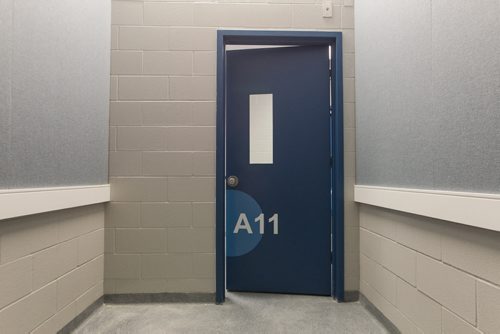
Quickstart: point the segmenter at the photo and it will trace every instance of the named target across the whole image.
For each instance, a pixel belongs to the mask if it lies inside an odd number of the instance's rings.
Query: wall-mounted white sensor
[[[332,0],[323,0],[322,5],[322,16],[326,18],[334,16],[333,15],[333,5]]]

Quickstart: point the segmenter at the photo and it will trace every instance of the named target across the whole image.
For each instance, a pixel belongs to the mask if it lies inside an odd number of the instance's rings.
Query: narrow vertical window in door
[[[273,94],[253,94],[249,96],[249,132],[250,136],[249,140],[250,150],[249,148],[250,155],[249,159],[251,164],[273,164]]]

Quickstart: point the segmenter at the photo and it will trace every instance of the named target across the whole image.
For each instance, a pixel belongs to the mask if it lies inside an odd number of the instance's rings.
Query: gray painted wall
[[[378,0],[374,1],[358,1],[355,8],[356,28],[356,44],[357,162],[356,183],[366,185],[500,193],[500,68],[500,2],[496,0]]]
[[[82,1],[54,0],[26,1],[0,0],[0,188],[16,188],[100,184],[107,183],[109,73],[110,53],[110,2],[95,0]]]

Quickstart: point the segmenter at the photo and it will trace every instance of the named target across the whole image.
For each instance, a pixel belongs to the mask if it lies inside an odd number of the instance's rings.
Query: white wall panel
[[[0,188],[5,188],[8,184],[8,166],[9,144],[10,133],[9,130],[9,124],[11,105],[11,61],[12,39],[12,10],[13,0],[0,0],[0,87]]]
[[[12,99],[10,118],[10,150],[8,188],[96,184],[107,183],[108,102],[109,96],[110,2],[96,0],[84,1],[37,1],[16,1],[9,12],[14,19],[11,25],[13,43],[11,71]],[[0,104],[5,103],[6,97],[0,96]]]
[[[432,52],[433,56],[432,95],[432,121],[436,123],[432,136],[436,143],[433,154],[434,178],[437,187],[453,190],[471,190],[483,192],[500,192],[500,36],[500,0],[469,1],[465,0],[433,0],[432,17]]]
[[[500,125],[500,40],[497,33],[500,29],[500,3],[496,0],[469,1],[465,0],[379,0],[375,1],[360,1],[356,6],[356,30],[357,176],[357,184],[398,187],[499,193],[500,189],[500,133],[498,129]]]

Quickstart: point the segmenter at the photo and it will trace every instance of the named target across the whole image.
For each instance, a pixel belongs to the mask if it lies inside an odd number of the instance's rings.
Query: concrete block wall
[[[346,205],[346,290],[359,290],[359,233],[357,209],[353,202],[355,133],[354,126],[354,24],[352,0],[334,0],[333,18],[323,18],[320,0],[279,0],[245,1],[219,0],[212,1],[112,1],[111,99],[110,108],[110,168],[112,201],[107,208],[106,219],[105,293],[203,292],[214,292],[215,288],[215,182],[215,119],[216,29],[221,28],[248,29],[304,29],[344,31],[344,53]]]
[[[104,229],[104,205],[89,206],[0,221],[0,333],[22,333],[51,334],[55,333],[99,298],[103,295]]]
[[[360,209],[361,286],[360,291],[367,298],[390,320],[404,333],[500,333],[500,233],[370,206],[362,205]]]

